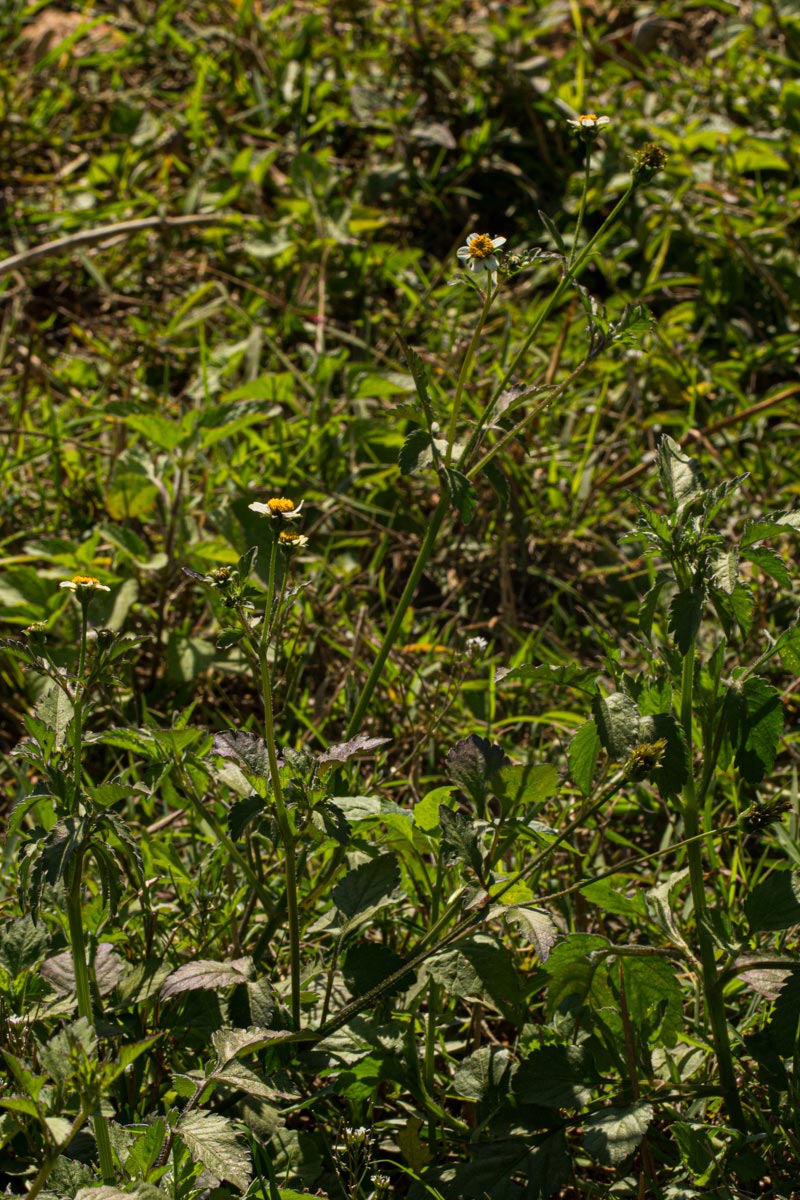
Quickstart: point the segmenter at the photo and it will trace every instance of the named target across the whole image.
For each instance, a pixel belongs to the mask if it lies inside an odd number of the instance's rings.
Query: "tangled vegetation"
[[[6,256],[0,264],[0,621],[4,869],[0,895],[0,1173],[5,1195],[54,1200],[388,1199],[800,1197],[798,1043],[800,884],[795,697],[800,658],[794,574],[797,531],[798,164],[800,17],[793,2],[674,4],[388,2],[45,4],[6,0],[0,62]]]

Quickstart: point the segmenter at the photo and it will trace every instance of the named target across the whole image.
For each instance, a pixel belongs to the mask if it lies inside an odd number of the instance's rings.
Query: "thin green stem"
[[[746,1130],[746,1123],[741,1104],[729,1037],[721,980],[718,976],[714,941],[709,928],[705,889],[701,835],[699,813],[694,778],[691,769],[682,793],[684,826],[688,841],[687,852],[705,1004],[717,1058],[720,1080],[730,1118],[739,1130]],[[691,756],[693,740],[693,688],[695,657],[695,648],[692,642],[683,659],[680,707],[680,718],[686,745]]]
[[[93,1024],[93,1015],[82,916],[82,870],[84,853],[81,849],[76,855],[72,865],[70,882],[67,892],[67,915],[78,1012],[89,1024]],[[98,1153],[101,1175],[105,1184],[112,1184],[115,1178],[107,1120],[98,1112],[92,1119]]]
[[[450,417],[445,458],[445,466],[449,466],[451,462],[457,433],[457,424],[460,413],[464,391],[472,366],[477,346],[493,300],[497,293],[497,286],[492,287],[492,275],[490,271],[489,279],[482,309],[472,335],[466,352],[462,361],[456,385],[456,389]]]
[[[520,363],[525,356],[544,322],[562,298],[573,280],[577,277],[598,243],[615,223],[636,187],[636,181],[631,179],[628,187],[603,223],[581,251],[568,263],[564,274],[554,290],[538,311],[523,342],[491,396],[475,426],[459,462],[467,466],[483,435],[483,431],[500,396],[506,390]],[[504,445],[516,435],[516,431],[507,435],[498,446]],[[588,175],[584,181],[584,192],[581,203],[584,209]],[[493,448],[493,453],[481,459],[481,466],[497,452]]]
[[[569,265],[574,264],[577,253],[579,239],[582,228],[588,192],[591,166],[591,143],[587,140],[585,144],[585,168],[582,192],[579,205],[572,247],[569,258]]]
[[[439,501],[430,519],[426,533],[403,592],[385,634],[379,651],[347,727],[347,737],[352,738],[360,731],[370,702],[379,681],[389,654],[398,636],[407,610],[416,592],[417,587],[431,554],[449,506],[449,497],[443,482]]]
[[[82,777],[82,738],[83,710],[85,690],[84,672],[85,668],[88,619],[88,599],[81,598],[80,604],[81,612],[81,626],[79,648],[79,655],[72,722],[73,748],[73,768],[75,792],[75,806],[77,806],[80,796]]]
[[[284,799],[276,750],[272,693],[272,682],[268,659],[269,632],[271,627],[278,545],[277,534],[272,541],[269,567],[267,600],[258,652],[264,717],[265,739],[279,834],[284,852],[284,870],[290,955],[290,977],[292,1022],[295,1029],[300,1028],[300,937],[295,856],[296,840]]]

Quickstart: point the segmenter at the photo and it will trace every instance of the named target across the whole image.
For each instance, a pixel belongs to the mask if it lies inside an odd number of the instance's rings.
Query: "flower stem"
[[[284,852],[284,869],[290,954],[291,1006],[292,1022],[295,1029],[300,1028],[300,939],[295,858],[296,840],[284,799],[275,743],[271,674],[267,655],[274,597],[278,539],[275,534],[271,545],[266,606],[258,650],[265,733],[270,775],[279,834]]]
[[[573,243],[569,258],[569,265],[574,264],[577,254],[579,238],[583,223],[588,192],[591,166],[591,144],[587,141],[585,147],[585,168],[583,186],[577,215],[575,232],[573,238]]]
[[[407,610],[414,596],[421,577],[432,552],[440,529],[449,506],[449,497],[443,483],[442,491],[436,507],[430,519],[426,533],[407,582],[385,634],[377,656],[347,727],[347,738],[352,738],[360,731],[370,702],[380,678],[388,656],[397,638]]]
[[[449,466],[452,459],[457,430],[457,424],[463,398],[464,389],[473,363],[475,352],[493,300],[497,292],[497,287],[492,287],[492,274],[490,271],[489,279],[482,309],[472,335],[460,368],[450,417],[445,458],[445,466]]]
[[[67,891],[67,914],[75,987],[79,1015],[92,1025],[93,1017],[82,916],[82,882],[83,850],[79,850],[72,865],[70,882]],[[108,1127],[106,1120],[99,1111],[92,1119],[98,1154],[101,1175],[105,1184],[112,1184],[115,1179]]]
[[[724,1007],[723,982],[717,971],[714,941],[709,928],[704,879],[702,842],[698,838],[701,833],[698,804],[693,774],[691,769],[682,794],[685,833],[688,841],[687,855],[697,934],[704,998],[718,1064],[719,1076],[729,1116],[738,1129],[746,1131],[746,1123],[739,1094]],[[695,648],[692,643],[683,659],[680,711],[680,718],[686,745],[691,756],[693,725],[693,688]]]

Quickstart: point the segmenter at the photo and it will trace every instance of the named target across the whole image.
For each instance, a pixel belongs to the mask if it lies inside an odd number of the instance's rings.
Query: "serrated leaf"
[[[371,737],[360,734],[346,742],[329,746],[316,760],[320,765],[332,762],[343,763],[347,761],[356,754],[369,752],[388,743],[393,739],[380,737]]]
[[[557,248],[561,255],[566,258],[568,255],[567,249],[562,236],[550,217],[542,210],[538,210],[539,217]]]
[[[636,704],[624,693],[618,692],[606,697],[597,692],[593,704],[594,721],[598,735],[603,746],[611,758],[617,760],[627,757],[630,752],[641,740],[639,733],[639,714]]]
[[[35,711],[36,716],[55,736],[55,745],[60,748],[65,744],[67,730],[74,715],[74,707],[71,700],[61,688],[54,684],[44,694],[38,702]]]
[[[136,790],[132,787],[112,782],[108,782],[88,789],[90,797],[99,807],[106,807],[114,804],[121,800],[126,799],[130,796],[136,794]]]
[[[570,934],[555,946],[543,968],[549,979],[545,1008],[550,1016],[560,1011],[574,1013],[591,1001],[591,1008],[615,1007],[617,1002],[609,987],[602,960],[591,955],[609,948],[608,939],[596,935]]]
[[[230,987],[247,982],[252,976],[253,966],[251,958],[246,957],[226,962],[218,962],[203,960],[185,963],[170,974],[162,986],[160,995],[163,1000],[182,993],[197,990],[214,990]]]
[[[8,919],[0,931],[0,962],[13,980],[40,962],[50,944],[50,934],[43,924],[35,924],[29,914],[16,919]]]
[[[505,474],[495,461],[491,459],[483,468],[482,472],[498,499],[503,510],[507,508],[510,500],[510,485]]]
[[[439,816],[440,806],[447,801],[455,790],[454,786],[444,786],[430,790],[415,806],[413,812],[414,825],[420,829],[423,833],[432,834],[439,830],[440,823]]]
[[[670,580],[669,576],[663,573],[645,595],[639,607],[638,619],[640,631],[649,642],[652,634],[652,625],[662,590]]]
[[[775,535],[786,535],[790,532],[800,530],[800,512],[788,512],[780,511],[745,523],[740,543],[742,549],[750,546],[754,543]]]
[[[665,881],[645,893],[645,903],[650,917],[668,936],[677,947],[689,954],[689,948],[678,926],[673,913],[672,896],[677,889],[685,885],[689,875],[688,868],[669,875]]]
[[[440,473],[449,495],[453,506],[465,525],[469,523],[477,507],[477,498],[473,484],[463,473],[451,467],[442,467]]]
[[[265,800],[256,793],[233,803],[228,813],[227,818],[228,831],[233,840],[237,841],[241,838],[244,831],[251,822],[266,810]]]
[[[800,625],[795,624],[781,634],[776,641],[774,648],[777,652],[783,666],[788,670],[800,675]]]
[[[217,1057],[217,1066],[221,1068],[244,1052],[253,1053],[262,1048],[271,1035],[270,1031],[259,1027],[252,1026],[245,1029],[236,1029],[226,1028],[215,1031],[212,1035],[212,1041]]]
[[[560,935],[560,931],[551,916],[543,910],[526,905],[513,905],[506,910],[505,915],[506,920],[515,926],[522,937],[533,945],[541,962],[546,962],[551,950]]]
[[[410,475],[422,467],[430,465],[431,459],[431,436],[426,430],[418,429],[408,434],[398,455],[398,463],[401,475],[406,476]]]
[[[703,592],[696,588],[689,588],[679,592],[672,598],[669,608],[668,628],[681,655],[685,656],[693,644],[700,626],[702,612]]]
[[[783,587],[790,588],[792,584],[792,579],[784,561],[774,550],[766,546],[759,546],[748,549],[742,554],[742,558],[756,565],[766,574],[773,578]]]
[[[400,870],[395,854],[382,854],[350,871],[332,890],[332,898],[337,908],[351,921],[357,918],[363,919],[387,904],[400,883]]]
[[[495,1108],[508,1092],[514,1060],[509,1051],[503,1046],[481,1046],[460,1063],[455,1073],[453,1081],[453,1089],[458,1096],[478,1103],[482,1102]]]
[[[248,733],[224,732],[214,736],[213,743],[214,752],[224,758],[232,759],[258,777],[265,779],[270,779],[269,757],[266,743],[259,737]]]
[[[547,665],[520,664],[520,665],[497,672],[497,683],[515,680],[523,680],[530,683],[544,683],[546,687],[570,686],[585,692],[589,690],[588,685],[592,683],[598,674],[595,668],[580,667],[574,664],[554,665]]]
[[[195,1111],[191,1111],[180,1118],[176,1132],[186,1146],[193,1160],[201,1163],[206,1170],[219,1181],[225,1181],[245,1192],[248,1188],[252,1173],[249,1152],[238,1139],[236,1126],[228,1119],[220,1115]]]
[[[607,1166],[618,1166],[631,1156],[640,1144],[653,1118],[653,1108],[643,1100],[627,1108],[611,1107],[590,1116],[586,1121],[584,1127],[583,1146],[595,1161]]]
[[[559,779],[557,769],[550,764],[528,764],[524,765],[507,765],[492,773],[487,780],[490,791],[503,803],[503,814],[507,815],[518,808],[526,808],[525,816],[530,816],[558,791]]]
[[[733,592],[739,581],[738,553],[735,549],[727,551],[719,551],[711,555],[709,563],[712,583],[723,592],[729,595]]]
[[[706,481],[698,460],[686,455],[675,441],[666,434],[661,439],[658,450],[659,460],[659,469],[663,485],[678,513],[707,489]]]
[[[653,743],[663,739],[666,743],[659,766],[653,769],[651,776],[662,797],[666,798],[680,794],[689,774],[689,757],[682,730],[673,713],[658,713],[640,718],[639,732],[642,743]]]
[[[220,634],[216,641],[216,648],[222,651],[226,651],[241,642],[245,636],[244,630],[227,630]]]
[[[648,1042],[669,1047],[675,1045],[683,1026],[683,998],[681,987],[672,964],[662,957],[625,957],[621,960],[629,1018],[644,1044]]]
[[[469,867],[478,874],[482,872],[482,856],[480,848],[480,830],[476,826],[476,822],[465,814],[450,809],[442,804],[439,809],[439,819],[443,860],[446,866],[454,866],[460,862]]]
[[[741,684],[735,684],[729,689],[726,704],[731,741],[735,749],[735,764],[747,781],[752,784],[758,784],[772,768],[784,726],[784,711],[778,691],[759,676],[751,676]]]
[[[470,796],[479,812],[483,812],[489,791],[489,778],[502,767],[510,764],[502,748],[475,734],[457,743],[448,753],[445,763],[445,770],[449,777]]]
[[[587,1080],[592,1080],[594,1076],[589,1057],[584,1047],[577,1045],[551,1045],[536,1049],[522,1060],[513,1080],[513,1091],[519,1102],[547,1107],[575,1109],[583,1107],[592,1094],[592,1087],[587,1085]]]
[[[579,728],[569,743],[567,754],[570,774],[576,786],[586,796],[590,795],[592,790],[592,780],[598,756],[601,749],[601,741],[595,721],[589,720]]]
[[[236,569],[239,579],[239,583],[244,585],[252,571],[256,561],[258,553],[258,546],[252,546],[239,558]]]
[[[751,931],[779,931],[788,929],[800,923],[800,871],[784,871],[773,873],[754,888],[746,898],[744,908]]]
[[[607,913],[625,916],[637,920],[643,915],[643,905],[638,896],[636,900],[632,899],[614,888],[612,881],[616,876],[591,882],[580,888],[580,893],[593,905],[600,909],[603,913]]]
[[[214,1070],[212,1078],[215,1082],[224,1084],[248,1095],[267,1100],[273,1100],[279,1095],[276,1091],[268,1086],[256,1072],[239,1062],[229,1062],[224,1066]]]

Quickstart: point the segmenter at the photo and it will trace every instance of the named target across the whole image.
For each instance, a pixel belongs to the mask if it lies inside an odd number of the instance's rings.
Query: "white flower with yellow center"
[[[458,259],[465,263],[466,267],[473,272],[496,272],[498,268],[498,260],[494,252],[506,243],[506,238],[502,237],[491,238],[488,234],[471,233],[468,237],[465,245],[456,250]]]
[[[73,592],[87,594],[93,591],[99,591],[110,592],[110,588],[99,581],[95,576],[75,575],[70,580],[62,581],[59,585],[60,588],[69,590]]]
[[[582,132],[592,134],[597,132],[603,127],[610,123],[610,118],[606,116],[598,116],[592,113],[579,115],[577,119],[568,119],[567,123]]]
[[[295,531],[285,530],[287,531],[281,531],[278,537],[278,542],[284,549],[291,550],[301,549],[307,546],[309,540],[307,536],[293,532]]]
[[[249,509],[257,513],[262,514],[274,519],[285,520],[293,520],[300,517],[303,501],[295,506],[294,501],[284,497],[272,497],[265,504],[258,502],[254,502],[249,505]]]

